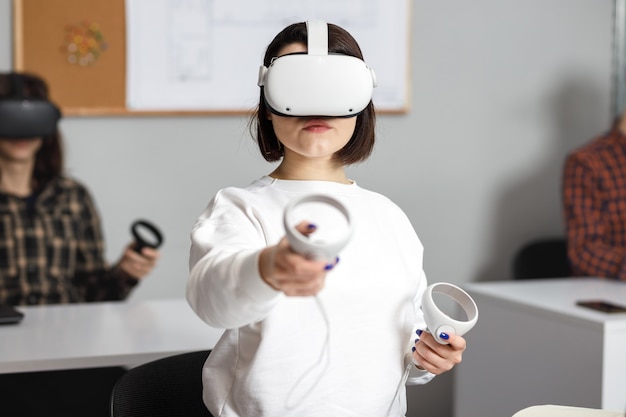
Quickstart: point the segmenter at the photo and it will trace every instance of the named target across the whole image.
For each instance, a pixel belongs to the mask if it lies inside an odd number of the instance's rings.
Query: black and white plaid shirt
[[[93,201],[86,188],[76,181],[68,178],[61,177],[52,181],[37,195],[26,199],[0,192],[0,303],[15,305],[65,303],[124,299],[137,282],[116,268],[109,268],[103,256],[104,246],[99,216]]]

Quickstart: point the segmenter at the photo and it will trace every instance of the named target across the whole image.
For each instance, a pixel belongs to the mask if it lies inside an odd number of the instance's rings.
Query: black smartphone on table
[[[23,318],[24,314],[16,309],[16,308],[10,305],[0,304],[0,325],[5,324],[16,324],[20,322]]]
[[[599,300],[595,299],[593,300],[581,300],[576,302],[577,305],[599,311],[607,313],[626,313],[626,306],[622,305],[619,305],[615,303],[604,300]]]

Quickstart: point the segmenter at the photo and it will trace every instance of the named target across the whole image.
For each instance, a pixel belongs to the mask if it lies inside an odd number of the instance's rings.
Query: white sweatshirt
[[[418,328],[425,329],[420,307],[422,294],[427,284],[422,265],[423,248],[410,222],[401,209],[384,196],[364,189],[354,183],[350,185],[324,181],[296,181],[276,180],[266,176],[243,188],[227,188],[219,191],[199,218],[191,233],[190,275],[187,287],[187,299],[196,313],[211,326],[227,330],[212,351],[203,370],[203,399],[213,416],[342,416],[375,417],[404,415],[406,408],[404,385],[397,399],[392,402],[405,370],[405,355],[410,354]],[[293,199],[311,193],[330,194],[347,205],[352,218],[353,235],[349,243],[339,254],[340,261],[327,275],[324,289],[315,297],[289,297],[266,284],[260,277],[257,258],[264,247],[275,244],[284,236],[283,213],[286,204]],[[412,367],[411,383],[426,383],[434,376]],[[318,224],[313,213],[308,221]]]

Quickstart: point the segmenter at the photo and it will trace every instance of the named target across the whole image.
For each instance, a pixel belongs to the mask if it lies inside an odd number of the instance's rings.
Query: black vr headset
[[[263,87],[266,102],[271,112],[283,116],[312,116],[351,117],[357,115],[366,108],[372,98],[373,89],[376,85],[375,72],[357,57],[328,53],[328,24],[322,21],[306,21],[308,42],[306,54],[288,54],[273,59],[269,67],[260,66],[257,85]]]
[[[28,97],[24,97],[24,77],[19,74],[12,73],[8,76],[10,84],[10,93],[6,96],[0,98],[0,138],[34,138],[51,135],[55,133],[57,129],[57,124],[61,117],[61,113],[58,107],[48,100],[44,98]]]

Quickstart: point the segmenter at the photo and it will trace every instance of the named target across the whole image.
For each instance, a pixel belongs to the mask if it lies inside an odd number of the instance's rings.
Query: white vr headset
[[[263,87],[266,103],[273,113],[284,116],[316,116],[347,117],[356,116],[367,107],[372,98],[373,89],[376,85],[375,73],[361,59],[346,55],[328,53],[328,24],[322,21],[307,21],[307,54],[288,54],[272,59],[269,67],[261,66],[259,71],[258,86]]]

